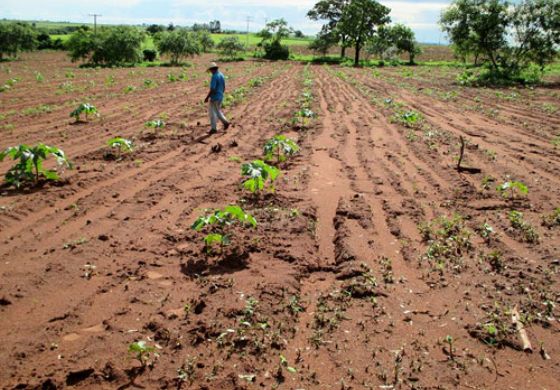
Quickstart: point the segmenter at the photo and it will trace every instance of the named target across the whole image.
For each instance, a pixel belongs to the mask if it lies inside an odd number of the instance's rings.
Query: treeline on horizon
[[[439,21],[442,31],[447,34],[457,59],[480,70],[465,72],[461,81],[465,84],[512,82],[535,83],[541,79],[547,65],[556,60],[560,43],[560,2],[556,0],[524,0],[514,3],[504,0],[454,0],[442,13]],[[45,48],[69,50],[72,60],[96,66],[104,65],[115,66],[155,60],[159,54],[168,56],[175,66],[183,59],[213,50],[230,59],[239,58],[239,53],[249,50],[236,35],[226,36],[216,44],[211,34],[231,32],[222,30],[220,21],[214,20],[208,23],[197,23],[189,27],[167,26],[154,24],[141,27],[121,26],[101,26],[95,31],[88,25],[57,26],[49,31],[72,33],[66,43],[51,38],[48,32],[29,23],[0,23],[0,60],[4,55],[15,56],[21,51]],[[307,12],[308,19],[324,23],[321,29],[308,47],[323,58],[334,48],[340,48],[340,60],[346,62],[346,49],[353,48],[353,66],[362,65],[363,52],[377,57],[381,65],[406,53],[409,65],[415,65],[415,58],[423,51],[411,28],[403,24],[392,24],[391,9],[375,0],[320,0]],[[255,46],[252,56],[273,60],[285,60],[290,58],[290,47],[282,42],[289,38],[305,38],[303,33],[290,27],[284,19],[270,21],[257,35],[261,39]],[[151,37],[157,50],[140,50],[147,36]]]

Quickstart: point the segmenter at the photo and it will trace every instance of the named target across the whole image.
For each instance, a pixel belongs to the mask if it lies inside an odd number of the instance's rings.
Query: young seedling
[[[107,145],[112,148],[117,150],[117,159],[119,159],[120,158],[122,153],[127,153],[132,152],[134,146],[132,141],[131,140],[120,137],[116,137],[107,141]]]
[[[491,239],[494,234],[494,230],[492,226],[490,226],[486,221],[484,224],[479,227],[478,231],[480,235],[485,241],[486,242],[490,242]]]
[[[522,195],[526,196],[529,192],[528,188],[524,183],[517,181],[507,181],[497,187],[496,190],[503,198],[507,198],[509,193],[509,199],[513,201],[517,195]]]
[[[277,135],[267,141],[264,147],[264,156],[267,161],[273,160],[274,156],[276,156],[277,163],[283,162],[287,160],[287,158],[292,156],[297,153],[300,149],[296,142],[288,138],[284,135]]]
[[[526,242],[533,243],[538,243],[540,238],[536,230],[528,223],[524,221],[523,217],[523,213],[519,212],[513,209],[508,215],[508,220],[509,218],[512,228],[517,230],[522,234],[523,238]]]
[[[83,113],[85,116],[85,121],[88,121],[88,119],[90,115],[94,115],[98,116],[98,111],[96,107],[88,103],[81,103],[75,110],[71,112],[70,117],[74,117],[77,123],[81,121],[80,117]]]
[[[165,123],[164,121],[160,119],[155,119],[157,120],[152,120],[145,123],[145,127],[150,128],[160,129],[165,127]]]
[[[444,340],[447,344],[449,348],[448,353],[449,358],[452,360],[454,360],[454,345],[453,347],[454,340],[452,336],[449,335],[448,334]]]
[[[71,169],[72,165],[64,153],[61,149],[40,143],[35,146],[21,145],[8,148],[0,153],[0,163],[6,157],[10,157],[14,160],[19,160],[13,167],[9,169],[5,176],[6,182],[18,188],[27,183],[38,184],[41,177],[54,181],[59,180],[59,176],[56,170],[49,170],[44,168],[43,162],[50,155],[56,158],[58,166],[65,166]]]
[[[191,228],[196,231],[200,231],[206,227],[210,227],[211,231],[203,239],[206,251],[210,252],[213,245],[217,243],[220,244],[221,249],[230,243],[229,227],[237,223],[243,226],[257,227],[257,220],[251,215],[245,212],[238,206],[231,205],[221,209],[216,209],[209,214],[199,217],[193,224]]]
[[[293,367],[289,366],[287,359],[282,355],[280,355],[280,370],[281,368],[281,367],[285,367],[290,373],[296,373],[297,371],[297,369]]]
[[[392,116],[393,121],[399,123],[408,128],[414,128],[418,126],[423,119],[421,114],[415,111],[405,111],[403,112],[398,112]]]
[[[140,363],[142,368],[145,368],[150,358],[151,353],[154,352],[155,348],[147,345],[145,341],[141,340],[141,341],[134,342],[129,345],[128,352],[134,355],[135,359],[137,359]]]
[[[544,226],[550,229],[556,226],[560,226],[560,207],[558,207],[549,215],[544,216],[543,219],[543,226]]]
[[[264,189],[264,185],[269,179],[270,183],[269,190],[274,191],[274,187],[272,183],[276,180],[280,173],[279,169],[276,168],[267,164],[261,160],[256,160],[252,162],[243,164],[241,168],[241,173],[246,179],[243,183],[244,188],[254,194],[257,194]]]

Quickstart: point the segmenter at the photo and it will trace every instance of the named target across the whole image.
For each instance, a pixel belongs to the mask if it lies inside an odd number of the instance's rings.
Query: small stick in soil
[[[457,171],[459,172],[476,173],[480,173],[481,169],[478,168],[464,167],[461,166],[464,156],[465,148],[466,144],[463,136],[460,136],[460,140],[461,144],[460,153],[457,165]]]
[[[516,328],[523,345],[523,351],[531,353],[533,352],[533,349],[529,339],[526,331],[523,325],[520,320],[520,314],[515,306],[512,310],[512,322]]]

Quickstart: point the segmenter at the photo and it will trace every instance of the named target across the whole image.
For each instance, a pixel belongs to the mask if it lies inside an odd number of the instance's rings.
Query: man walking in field
[[[213,134],[217,132],[217,122],[218,118],[224,125],[224,132],[231,125],[222,112],[221,108],[225,90],[225,80],[224,75],[220,72],[217,63],[212,62],[207,70],[212,73],[210,85],[210,91],[205,99],[205,103],[209,103],[209,107],[208,109],[211,127],[210,134]]]

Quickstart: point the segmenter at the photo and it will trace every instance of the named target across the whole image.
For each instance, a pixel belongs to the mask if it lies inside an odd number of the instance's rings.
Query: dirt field
[[[560,247],[560,206],[560,88],[557,80],[536,89],[470,89],[453,84],[457,70],[449,68],[408,68],[358,69],[249,61],[224,65],[229,90],[239,97],[225,110],[234,125],[227,131],[207,137],[205,57],[196,59],[190,68],[77,69],[61,54],[27,54],[22,61],[0,64],[0,82],[19,77],[10,90],[0,94],[0,148],[39,141],[63,148],[76,167],[63,173],[63,182],[23,191],[0,187],[0,383],[2,389],[191,389],[560,389],[560,291],[559,287]],[[241,188],[240,162],[261,158],[264,141],[280,132],[299,142],[301,153],[284,164],[274,192],[255,198]],[[258,220],[256,229],[235,228],[232,243],[221,253],[205,254],[202,233],[191,230],[192,223],[208,208],[221,207],[237,203]],[[113,136],[129,137],[137,144],[134,152],[118,161],[106,160],[106,141]],[[68,114],[82,100],[96,104],[102,117],[76,125]],[[312,90],[315,119],[293,125],[306,89]],[[144,368],[128,351],[130,343],[142,340],[152,348]],[[457,172],[461,135],[466,142],[463,166],[480,169],[481,173]],[[495,188],[507,182],[524,182],[529,192],[507,190],[502,196]],[[144,123],[161,117],[168,124],[162,130],[147,129]],[[523,350],[525,333],[533,351]],[[12,163],[4,161],[0,166],[2,174]]]

